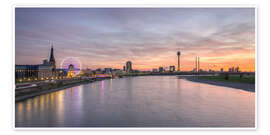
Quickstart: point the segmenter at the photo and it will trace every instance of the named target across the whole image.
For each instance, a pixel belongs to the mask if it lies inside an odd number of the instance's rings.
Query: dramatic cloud
[[[255,70],[255,8],[80,8],[17,8],[15,14],[15,42],[16,64],[36,64],[41,63],[42,59],[48,58],[50,45],[48,41],[53,41],[58,67],[63,59],[70,56],[79,58],[83,62],[83,67],[87,67],[92,69],[109,67],[118,68],[122,68],[126,61],[131,60],[134,68],[142,70],[150,70],[159,66],[166,67],[177,64],[176,52],[179,48],[182,52],[181,59],[181,68],[184,70],[192,70],[194,67],[195,56],[200,56],[202,69],[218,69],[222,67],[227,68],[233,66],[240,66],[241,70],[251,71]]]

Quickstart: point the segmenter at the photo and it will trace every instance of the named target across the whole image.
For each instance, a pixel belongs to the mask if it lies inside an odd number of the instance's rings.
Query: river
[[[255,93],[232,88],[218,86],[194,82],[182,79],[178,79],[174,76],[142,76],[140,77],[132,77],[99,81],[37,96],[20,102],[16,102],[15,107],[15,126],[18,127],[255,127]]]

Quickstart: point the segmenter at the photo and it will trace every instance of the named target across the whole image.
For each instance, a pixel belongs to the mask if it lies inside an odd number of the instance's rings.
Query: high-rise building
[[[111,74],[112,72],[112,68],[104,68],[104,72],[107,74]]]
[[[235,72],[239,72],[239,67],[236,67]]]
[[[164,72],[164,68],[163,67],[159,67],[159,72]]]
[[[151,72],[157,72],[159,71],[155,68],[151,70],[153,71]]]
[[[220,72],[223,72],[223,68],[222,69],[221,67]]]
[[[170,72],[175,72],[175,66],[170,66],[169,69]]]
[[[132,65],[131,61],[127,61],[126,64],[126,72],[132,72]]]
[[[177,71],[180,72],[180,55],[181,55],[180,51],[177,52],[178,60],[178,67]]]

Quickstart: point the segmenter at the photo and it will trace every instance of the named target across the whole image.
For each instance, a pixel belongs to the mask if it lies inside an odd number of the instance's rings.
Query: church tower
[[[51,46],[50,57],[49,62],[52,68],[52,70],[55,70],[56,68],[56,64],[54,56],[53,45]]]

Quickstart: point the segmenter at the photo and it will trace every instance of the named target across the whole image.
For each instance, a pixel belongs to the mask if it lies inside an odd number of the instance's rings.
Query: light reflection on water
[[[104,80],[102,80],[101,83],[100,96],[100,103],[103,104],[104,104]]]
[[[255,94],[252,92],[242,91],[242,90],[192,82],[186,80],[178,79],[173,76],[146,76],[144,77],[138,77],[107,80],[96,82],[46,94],[16,103],[15,109],[16,109],[15,115],[16,127],[26,126],[45,127],[67,127],[71,126],[90,127],[99,126],[103,127],[108,126],[146,126],[157,127],[161,126],[180,127],[255,127]]]

